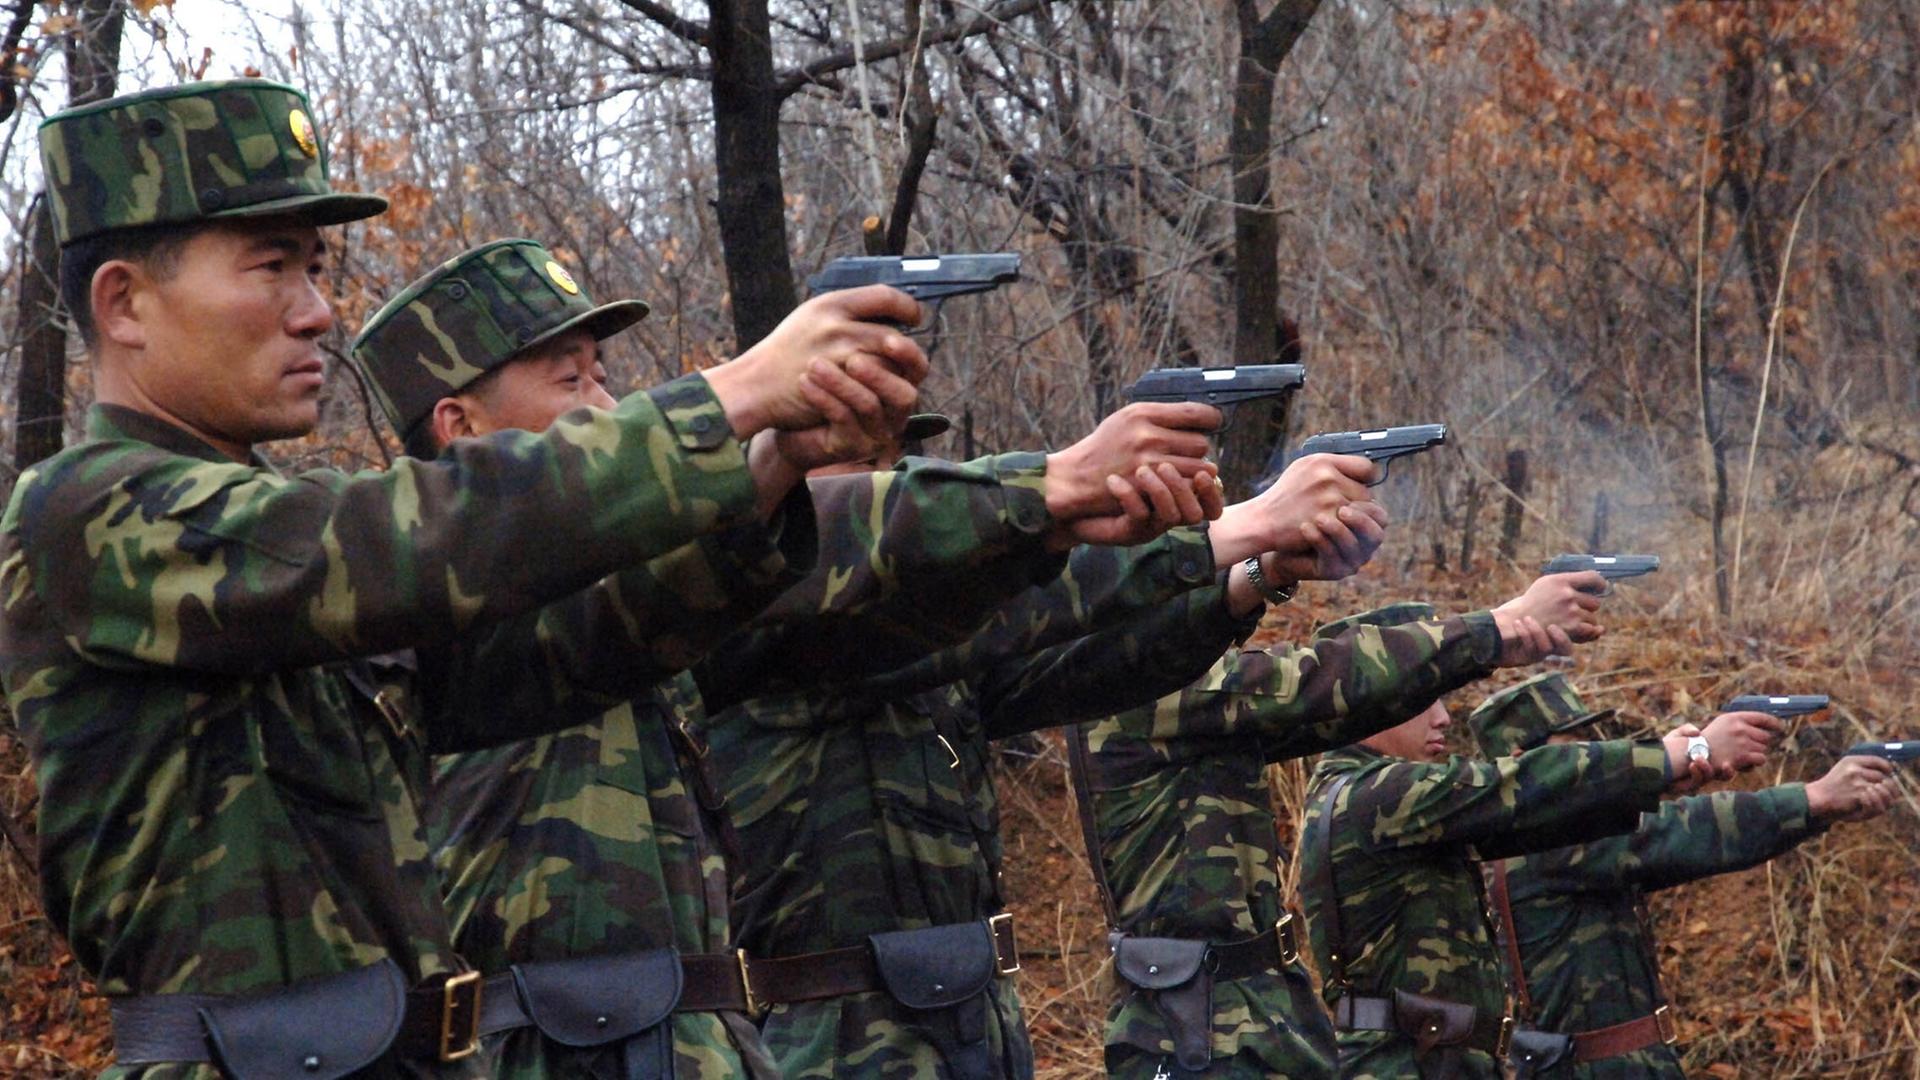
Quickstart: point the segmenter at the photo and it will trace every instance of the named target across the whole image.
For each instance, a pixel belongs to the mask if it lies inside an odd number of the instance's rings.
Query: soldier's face
[[[135,265],[129,276],[126,319],[117,324],[114,340],[134,347],[114,352],[120,381],[135,397],[129,403],[183,426],[239,460],[256,443],[303,435],[315,428],[326,369],[317,339],[333,325],[331,304],[321,288],[327,250],[316,228],[305,224],[269,221],[209,226],[187,239],[171,273],[159,277]]]
[[[483,435],[502,430],[544,431],[561,416],[579,407],[611,408],[617,403],[606,388],[607,376],[597,341],[588,331],[576,329],[561,335],[494,370],[476,392],[460,395],[469,429],[461,434]]]
[[[1447,757],[1446,732],[1451,727],[1451,717],[1444,705],[1436,702],[1425,710],[1399,725],[1382,732],[1366,740],[1366,744],[1379,753],[1412,761],[1430,762],[1443,760]]]

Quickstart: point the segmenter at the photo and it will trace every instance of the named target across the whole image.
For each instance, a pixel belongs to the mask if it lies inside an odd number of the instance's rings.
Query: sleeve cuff
[[[703,374],[695,372],[651,388],[645,391],[666,418],[682,448],[689,450],[714,450],[732,441],[744,465],[744,450],[740,449],[724,410]]]
[[[981,462],[1001,486],[1006,523],[1019,533],[1035,537],[1045,533],[1054,522],[1047,508],[1045,486],[1046,454],[1037,452],[1012,452],[988,457]]]
[[[1781,833],[1788,838],[1809,836],[1827,829],[1827,824],[1812,817],[1807,799],[1806,784],[1797,782],[1774,786],[1754,793],[1777,822]]]

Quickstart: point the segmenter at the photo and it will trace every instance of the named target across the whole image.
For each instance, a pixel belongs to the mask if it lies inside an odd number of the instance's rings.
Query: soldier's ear
[[[475,416],[474,411],[476,404],[464,396],[442,398],[436,403],[428,420],[440,446],[444,447],[457,438],[476,436],[483,433],[481,418]]]
[[[144,348],[147,342],[147,328],[143,319],[153,310],[151,305],[158,299],[154,295],[152,277],[137,262],[112,258],[104,262],[94,271],[89,294],[97,340],[130,349]]]

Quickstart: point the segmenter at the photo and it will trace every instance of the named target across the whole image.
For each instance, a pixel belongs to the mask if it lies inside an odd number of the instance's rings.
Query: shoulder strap
[[[1086,738],[1087,723],[1066,725],[1066,737],[1069,754],[1069,769],[1076,799],[1078,816],[1089,862],[1109,928],[1115,930],[1119,928],[1118,910],[1104,867],[1103,849],[1099,837],[1090,783],[1090,752]]]
[[[1321,850],[1320,866],[1308,886],[1320,895],[1327,929],[1329,971],[1327,975],[1329,985],[1344,994],[1350,990],[1351,984],[1347,976],[1347,942],[1340,911],[1340,898],[1335,874],[1332,821],[1340,792],[1357,774],[1348,773],[1333,779],[1322,799],[1322,811],[1318,822],[1309,822],[1309,827],[1318,825]],[[1303,838],[1303,847],[1314,842],[1311,838]]]
[[[1514,992],[1521,1019],[1533,1020],[1533,1010],[1528,980],[1517,938],[1517,926],[1512,911],[1508,878],[1505,862],[1502,858],[1482,862],[1487,890],[1490,897],[1496,936],[1504,947],[1510,971],[1509,982]]]
[[[1651,914],[1644,891],[1637,888],[1633,891],[1634,911],[1640,934],[1640,943],[1651,979],[1654,1002],[1656,1008],[1669,1004],[1661,972]]]

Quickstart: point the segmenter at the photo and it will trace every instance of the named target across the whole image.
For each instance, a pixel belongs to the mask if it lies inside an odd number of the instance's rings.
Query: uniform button
[[[1149,974],[1157,974],[1159,970],[1158,965],[1150,965],[1148,969]]]
[[[712,418],[704,413],[692,418],[689,425],[692,431],[698,434],[703,434],[710,430],[713,424]]]
[[[204,209],[218,209],[223,207],[226,201],[226,193],[223,189],[210,188],[202,191],[200,195],[200,201]]]
[[[1198,572],[1198,567],[1197,563],[1191,560],[1183,560],[1179,566],[1179,572],[1184,577],[1194,577]]]
[[[323,1062],[320,1056],[312,1054],[308,1054],[303,1060],[301,1064],[303,1069],[308,1072],[317,1072],[321,1067]]]
[[[610,1017],[603,1015],[596,1017],[594,1022],[596,1027],[604,1029],[610,1024]]]
[[[935,993],[943,992],[945,988],[943,984],[935,983],[932,988]]]
[[[468,288],[464,282],[455,281],[448,286],[447,293],[450,299],[457,301],[465,299],[468,293]]]
[[[150,117],[143,122],[143,130],[148,137],[161,137],[165,132],[165,124],[157,118]]]
[[[529,326],[522,326],[516,329],[515,334],[516,339],[520,344],[525,344],[531,340],[535,335],[533,328]]]

